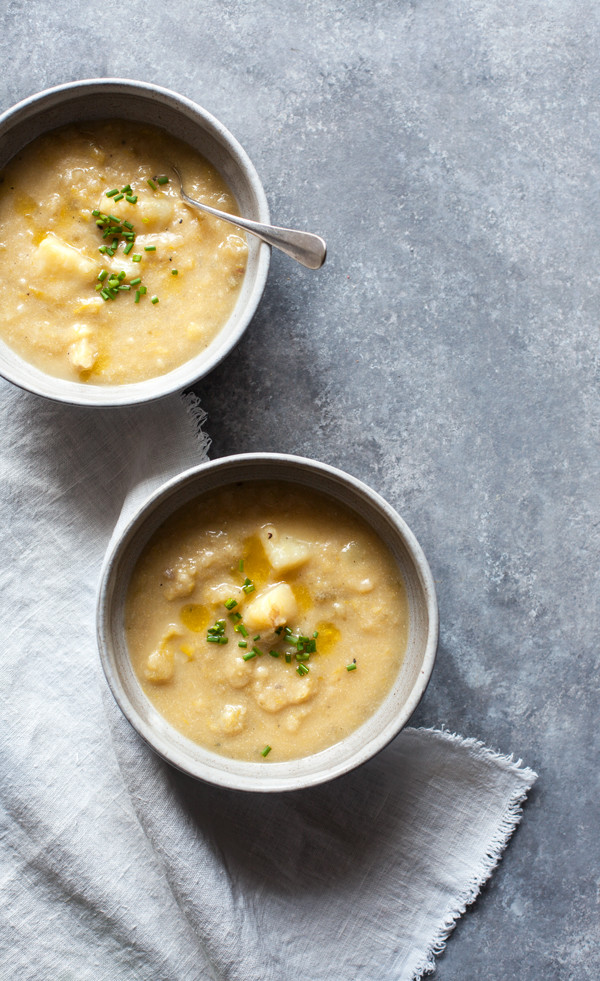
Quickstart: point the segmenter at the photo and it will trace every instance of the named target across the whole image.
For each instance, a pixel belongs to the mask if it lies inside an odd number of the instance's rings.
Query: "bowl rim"
[[[329,464],[292,454],[255,452],[228,456],[194,466],[172,477],[146,497],[115,533],[106,551],[100,575],[96,609],[96,631],[99,656],[108,685],[125,718],[157,755],[189,776],[224,788],[252,792],[279,792],[301,789],[330,781],[358,767],[381,751],[406,725],[426,690],[434,667],[439,639],[439,614],[434,580],[425,555],[414,534],[404,520],[384,498],[361,480]],[[231,773],[226,764],[242,763],[204,749],[210,759],[223,762],[223,769],[197,761],[186,761],[183,752],[176,747],[169,747],[160,735],[137,712],[112,665],[111,647],[110,606],[116,572],[130,545],[157,508],[184,487],[195,482],[210,471],[230,469],[234,473],[238,465],[278,464],[310,470],[313,475],[324,474],[345,485],[362,500],[366,499],[395,529],[407,550],[418,577],[427,613],[427,639],[420,663],[417,677],[397,714],[380,732],[350,756],[307,774],[294,773],[299,760],[270,763],[268,772],[261,762],[247,762],[248,774]],[[327,753],[346,742],[342,741],[320,752]],[[236,482],[233,474],[223,485]],[[180,500],[169,513],[183,505]],[[315,759],[319,753],[302,759]]]
[[[266,286],[271,256],[271,246],[259,241],[253,284],[235,328],[225,340],[220,330],[209,346],[214,348],[209,358],[204,360],[205,350],[166,373],[136,382],[119,385],[90,385],[50,375],[33,365],[2,341],[15,366],[4,366],[0,369],[0,375],[21,389],[59,403],[88,407],[106,408],[149,403],[164,398],[196,383],[217,367],[235,348],[255,315]],[[29,117],[37,105],[43,111],[47,103],[59,96],[85,97],[94,87],[101,87],[108,93],[122,94],[127,91],[150,99],[157,95],[174,109],[184,110],[189,119],[194,116],[207,127],[236,161],[257,203],[257,221],[270,225],[270,213],[265,191],[250,157],[235,137],[212,113],[180,93],[156,84],[129,78],[112,77],[98,78],[93,77],[59,84],[39,91],[21,100],[0,114],[0,142],[6,129]]]

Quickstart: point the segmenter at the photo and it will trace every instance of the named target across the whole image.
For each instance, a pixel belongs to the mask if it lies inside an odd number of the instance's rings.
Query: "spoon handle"
[[[185,201],[198,209],[237,226],[249,232],[270,245],[274,246],[310,269],[319,269],[325,261],[326,255],[326,243],[321,237],[314,234],[302,231],[261,224],[248,219],[227,214],[195,200],[182,191],[182,196]]]

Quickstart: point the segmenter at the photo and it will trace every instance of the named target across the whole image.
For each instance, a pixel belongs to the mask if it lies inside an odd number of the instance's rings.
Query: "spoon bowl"
[[[325,241],[319,236],[307,232],[263,224],[238,216],[233,216],[213,208],[192,198],[185,192],[182,177],[176,166],[171,162],[170,166],[177,176],[179,183],[182,200],[188,205],[234,225],[247,231],[266,243],[277,248],[306,267],[312,269],[319,269],[325,262],[327,249]]]

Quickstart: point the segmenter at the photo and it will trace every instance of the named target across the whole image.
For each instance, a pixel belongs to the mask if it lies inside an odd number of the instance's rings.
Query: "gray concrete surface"
[[[521,825],[496,873],[473,910],[461,921],[437,967],[438,981],[595,980],[600,976],[598,897],[598,755],[599,358],[600,8],[588,0],[547,0],[514,5],[494,0],[359,0],[144,2],[77,4],[70,0],[6,0],[0,12],[1,108],[44,87],[82,77],[117,75],[154,81],[190,96],[218,116],[246,147],[264,181],[274,220],[318,231],[329,241],[329,260],[321,273],[309,273],[276,254],[263,304],[241,345],[198,389],[209,417],[214,456],[249,450],[293,451],[338,465],[370,483],[393,503],[415,531],[429,559],[440,594],[441,642],[437,669],[414,722],[445,726],[521,756],[541,774]]]

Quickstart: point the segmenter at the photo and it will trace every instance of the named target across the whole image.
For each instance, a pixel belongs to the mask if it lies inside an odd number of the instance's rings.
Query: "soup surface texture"
[[[0,298],[2,306],[0,337],[26,360],[50,375],[97,384],[123,384],[162,375],[205,349],[231,315],[246,268],[247,246],[244,234],[231,225],[190,208],[182,202],[169,161],[179,166],[188,194],[223,211],[237,214],[236,202],[221,176],[203,157],[182,142],[153,127],[124,121],[107,121],[65,127],[38,138],[17,154],[0,175]]]
[[[249,761],[282,761],[311,755],[343,739],[371,716],[393,684],[405,653],[408,629],[408,608],[404,586],[395,563],[385,544],[354,512],[320,493],[284,482],[251,482],[240,483],[202,496],[180,509],[157,530],[136,564],[128,590],[125,629],[132,664],[142,688],[157,710],[180,732],[217,753]]]

